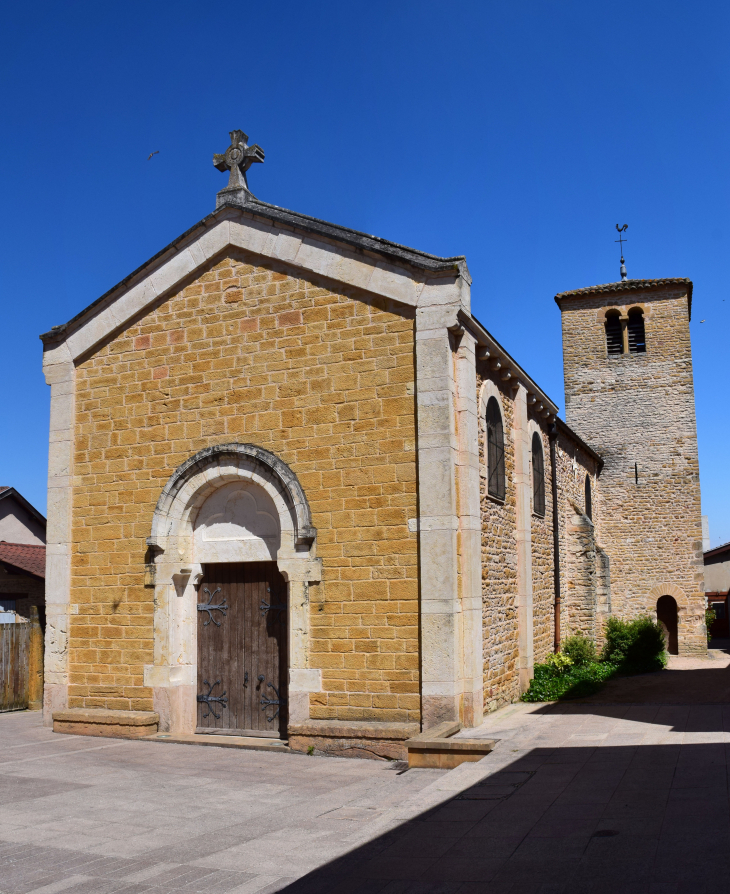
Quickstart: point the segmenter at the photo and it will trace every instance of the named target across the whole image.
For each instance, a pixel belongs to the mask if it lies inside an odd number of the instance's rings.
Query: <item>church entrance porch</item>
[[[197,733],[276,737],[285,735],[287,695],[287,584],[274,561],[264,562],[206,564],[198,590],[197,619]]]

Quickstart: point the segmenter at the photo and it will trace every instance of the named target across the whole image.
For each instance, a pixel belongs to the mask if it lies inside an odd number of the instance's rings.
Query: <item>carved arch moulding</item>
[[[281,553],[301,556],[305,553],[312,558],[316,540],[316,531],[312,524],[310,508],[302,487],[291,468],[274,454],[256,445],[233,443],[205,448],[187,460],[177,468],[163,489],[154,511],[150,537],[146,538],[148,547],[168,561],[192,562],[192,531],[197,512],[211,493],[219,487],[237,480],[248,481],[263,488],[272,499],[278,511],[282,536]],[[177,556],[170,553],[173,546],[177,546]]]

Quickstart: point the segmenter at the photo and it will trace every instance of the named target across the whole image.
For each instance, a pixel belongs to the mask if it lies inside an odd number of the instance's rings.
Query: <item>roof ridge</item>
[[[584,294],[599,291],[623,291],[667,284],[680,284],[678,283],[693,285],[692,280],[685,277],[669,277],[667,278],[645,279],[635,279],[602,284],[565,291],[556,294],[555,299],[576,295]]]

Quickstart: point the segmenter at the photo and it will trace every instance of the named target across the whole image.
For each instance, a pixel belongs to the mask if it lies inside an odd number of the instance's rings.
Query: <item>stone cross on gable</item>
[[[244,190],[246,194],[251,195],[247,183],[246,172],[252,163],[262,163],[265,157],[262,148],[256,144],[249,147],[247,143],[248,137],[241,129],[230,132],[231,144],[223,155],[215,154],[213,158],[214,166],[221,171],[230,171],[228,184],[221,192],[226,193]]]

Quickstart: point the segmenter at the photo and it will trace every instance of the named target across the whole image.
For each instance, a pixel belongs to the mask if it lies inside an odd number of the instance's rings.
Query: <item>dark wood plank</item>
[[[28,708],[29,690],[29,675],[28,671],[30,626],[28,623],[15,623],[11,624],[0,624],[0,712]]]
[[[266,606],[287,605],[287,585],[273,561],[206,565],[198,599],[198,603],[207,603],[212,593],[214,605],[226,601],[227,613],[212,612],[214,620],[209,618],[207,612],[198,611],[198,694],[208,694],[210,688],[203,683],[221,681],[210,690],[210,695],[220,697],[225,690],[226,703],[198,703],[198,730],[207,732],[236,730],[244,733],[276,736],[285,732],[288,671],[287,650],[287,611],[274,608],[262,611]],[[281,704],[267,705],[266,700],[280,700]]]

